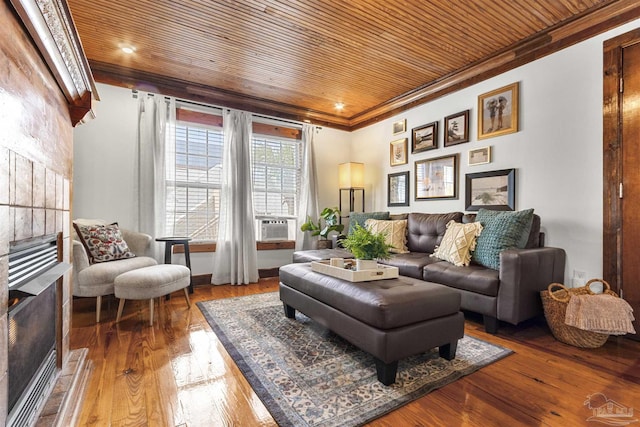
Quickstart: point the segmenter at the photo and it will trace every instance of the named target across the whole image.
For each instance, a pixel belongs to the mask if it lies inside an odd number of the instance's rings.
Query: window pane
[[[167,177],[166,224],[166,235],[188,236],[196,240],[214,240],[217,236],[217,224],[219,212],[219,197],[222,143],[222,129],[199,124],[179,121],[176,126],[175,158],[167,158],[167,162],[173,164],[167,168],[175,171],[175,177]]]
[[[301,147],[297,140],[253,134],[253,168],[252,172],[254,191],[253,198],[256,215],[275,216],[287,216],[292,217],[296,216],[297,202],[297,196],[299,192]]]

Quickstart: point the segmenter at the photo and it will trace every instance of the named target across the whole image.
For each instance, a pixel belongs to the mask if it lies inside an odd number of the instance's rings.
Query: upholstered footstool
[[[295,263],[281,267],[279,271],[280,284],[279,288],[280,298],[284,305],[285,316],[294,320],[296,309],[341,336],[356,346],[374,356],[378,380],[387,386],[395,382],[399,360],[438,347],[440,357],[450,360],[455,357],[458,340],[464,336],[464,317],[460,309],[460,293],[446,286],[402,276],[392,279],[354,283],[312,271],[310,263]]]
[[[149,299],[150,319],[150,325],[153,325],[154,315],[154,298],[158,298],[169,294],[183,288],[186,301],[189,308],[191,307],[187,289],[190,283],[190,269],[182,265],[162,264],[137,269],[121,274],[115,278],[114,285],[114,292],[116,297],[120,299],[117,315],[116,323],[120,321],[126,299],[141,300]]]

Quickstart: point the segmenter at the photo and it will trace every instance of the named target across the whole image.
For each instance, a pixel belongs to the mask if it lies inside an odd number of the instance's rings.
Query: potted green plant
[[[309,216],[307,216],[307,221],[301,225],[301,231],[305,232],[310,231],[313,236],[320,236],[321,240],[317,241],[317,248],[331,248],[331,242],[328,238],[329,233],[333,231],[341,234],[344,229],[344,224],[339,224],[340,214],[340,210],[336,207],[328,207],[323,209],[317,222],[316,222]],[[321,224],[324,220],[324,226]]]
[[[377,265],[376,259],[386,259],[390,258],[390,253],[389,249],[393,247],[386,243],[385,235],[382,233],[373,233],[366,228],[357,224],[352,231],[342,242],[343,247],[350,251],[356,259],[356,270],[369,269],[374,269]]]

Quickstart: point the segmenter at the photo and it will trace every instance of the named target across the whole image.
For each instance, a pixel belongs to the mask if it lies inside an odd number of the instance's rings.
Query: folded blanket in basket
[[[585,295],[572,295],[567,306],[565,318],[565,324],[584,330],[606,334],[617,335],[623,335],[627,333],[636,333],[632,323],[634,319],[632,307],[623,299],[612,295],[604,294],[591,295],[587,294]]]

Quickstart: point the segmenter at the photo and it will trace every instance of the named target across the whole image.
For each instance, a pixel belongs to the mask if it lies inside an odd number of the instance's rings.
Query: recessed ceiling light
[[[344,104],[341,102],[337,102],[336,104],[335,102],[334,108],[338,110],[342,110],[344,108]]]
[[[121,50],[125,53],[130,54],[134,53],[136,51],[135,47],[131,46],[120,46]]]

